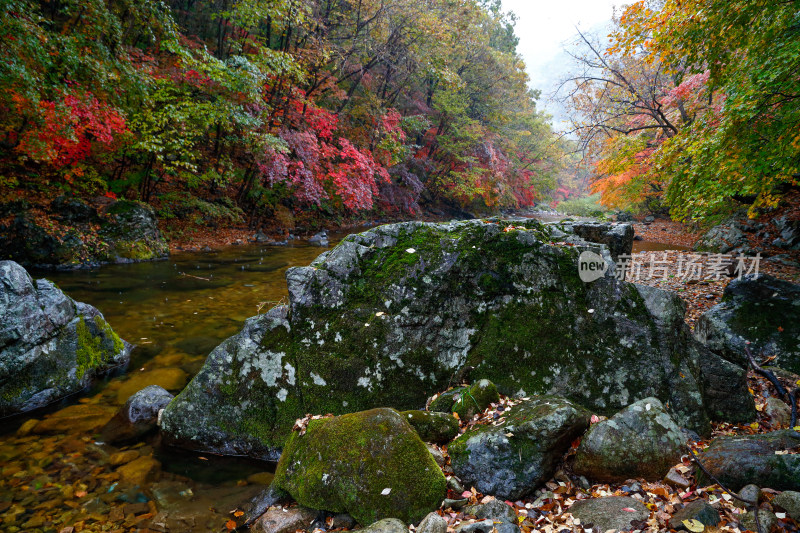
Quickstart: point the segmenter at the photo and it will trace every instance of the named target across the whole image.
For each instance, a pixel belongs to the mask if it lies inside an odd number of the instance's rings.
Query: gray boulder
[[[555,471],[558,462],[569,447],[572,441],[583,433],[589,425],[591,413],[567,399],[549,396],[544,396],[525,401],[509,410],[500,424],[478,426],[464,433],[448,446],[453,471],[468,486],[472,485],[481,493],[493,495],[503,499],[518,499],[528,494],[551,477]]]
[[[583,438],[577,452],[574,465],[574,472],[596,482],[619,482],[634,478],[643,478],[653,481],[661,480],[673,465],[679,462],[681,456],[685,451],[685,439],[680,428],[672,419],[658,399],[648,398],[634,403],[611,418],[593,425]]]
[[[711,430],[703,402],[702,347],[693,340],[683,318],[685,307],[679,297],[661,290],[617,281],[611,267],[602,278],[587,284],[578,277],[578,258],[583,251],[593,251],[611,266],[609,248],[569,235],[555,243],[551,236],[555,228],[530,220],[519,220],[509,232],[507,222],[468,221],[439,224],[413,222],[383,226],[347,238],[306,267],[287,270],[289,305],[249,319],[240,333],[222,343],[209,356],[203,369],[164,411],[161,428],[168,442],[198,450],[249,455],[275,459],[295,419],[307,413],[346,413],[388,405],[402,410],[419,408],[433,392],[444,389],[468,367],[473,380],[489,379],[501,393],[521,396],[549,394],[563,395],[599,413],[611,415],[636,400],[652,396],[671,404],[677,423],[704,434]],[[744,384],[737,382],[729,397],[749,396]]]
[[[774,506],[778,506],[786,511],[793,520],[800,521],[800,492],[794,491],[784,491],[773,499],[771,503]]]
[[[746,341],[751,341],[750,350],[757,357],[762,352],[766,355],[777,357],[772,364],[795,373],[800,373],[800,285],[777,279],[768,275],[748,276],[732,281],[725,289],[721,303],[706,312],[698,319],[695,329],[695,337],[711,350],[729,361],[746,368],[748,364],[744,350]]]
[[[800,433],[790,430],[781,430],[768,433],[744,436],[724,436],[714,439],[705,451],[698,458],[710,473],[730,489],[738,491],[744,486],[752,483],[760,487],[766,487],[777,490],[800,490],[800,455],[787,453],[800,447]],[[698,473],[700,477],[704,477],[702,473]],[[713,481],[704,480],[709,483]]]
[[[689,503],[675,513],[669,521],[670,528],[678,530],[685,529],[682,521],[689,520],[695,520],[701,523],[705,526],[716,526],[720,521],[720,513],[705,500],[700,499]]]
[[[733,217],[728,220],[715,226],[706,232],[694,245],[693,249],[696,251],[718,253],[726,254],[726,253],[749,252],[749,242],[741,222],[738,217]]]
[[[361,533],[407,533],[408,529],[402,521],[392,518],[379,520],[378,521],[361,530]]]
[[[52,283],[43,279],[34,281],[22,267],[13,261],[0,261],[0,418],[45,406],[66,396],[81,391],[92,383],[94,379],[110,370],[127,365],[131,347],[114,332],[97,309],[86,304],[73,301]]]
[[[300,505],[338,513],[346,512],[362,524],[369,524],[385,518],[398,518],[407,523],[417,523],[430,512],[438,508],[446,495],[446,480],[440,469],[414,430],[399,413],[391,409],[376,409],[369,411],[309,421],[305,434],[294,431],[287,441],[276,470],[274,485],[288,492]]]
[[[575,502],[569,509],[570,513],[581,521],[582,527],[587,528],[591,525],[602,531],[614,530],[627,531],[644,528],[633,526],[637,522],[646,521],[649,517],[649,511],[642,502],[634,498],[621,496],[585,499]]]
[[[430,512],[419,524],[416,529],[417,533],[447,533],[447,521],[435,512]]]
[[[138,438],[156,429],[159,411],[165,408],[174,396],[163,388],[157,385],[150,385],[131,396],[117,413],[101,430],[102,439],[106,442],[111,443],[122,442]]]
[[[615,261],[622,255],[630,255],[632,251],[633,240],[635,231],[632,224],[616,224],[584,222],[572,224],[571,229],[574,234],[583,239],[590,242],[601,243],[607,245],[613,260]]]

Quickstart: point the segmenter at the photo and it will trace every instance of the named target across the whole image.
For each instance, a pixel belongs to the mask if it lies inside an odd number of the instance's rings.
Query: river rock
[[[784,491],[773,499],[771,503],[773,506],[777,506],[783,509],[788,513],[790,517],[796,521],[800,521],[800,492],[794,491]]]
[[[274,484],[290,493],[297,502],[308,507],[335,512],[347,512],[361,524],[369,524],[385,518],[398,518],[407,523],[418,522],[428,513],[438,508],[446,494],[446,480],[422,441],[414,430],[397,411],[390,409],[377,409],[369,411],[310,421],[304,435],[293,431],[285,446],[277,467]]]
[[[486,503],[472,505],[465,508],[463,513],[474,516],[478,519],[491,519],[495,521],[517,524],[517,515],[515,510],[510,506],[504,502],[496,499],[492,499]]]
[[[240,333],[223,342],[209,355],[202,370],[165,410],[161,429],[168,443],[199,450],[239,454],[275,459],[295,420],[307,413],[345,413],[385,406],[403,410],[419,408],[434,391],[445,389],[454,377],[470,367],[472,380],[489,379],[501,393],[522,397],[545,394],[563,395],[601,414],[612,415],[634,401],[652,396],[670,404],[678,423],[705,435],[711,430],[703,403],[704,381],[699,360],[713,356],[693,340],[683,320],[685,307],[678,296],[654,288],[617,281],[607,247],[569,235],[554,243],[551,238],[552,227],[524,219],[507,231],[509,223],[473,221],[438,224],[412,222],[382,226],[347,238],[306,267],[287,270],[289,304],[248,320]],[[602,278],[586,284],[578,276],[578,258],[583,251],[592,251],[610,266]],[[729,399],[749,395],[743,382],[738,382]]]
[[[733,218],[715,226],[706,232],[694,245],[693,249],[696,251],[718,253],[725,254],[749,251],[749,242],[738,220]]]
[[[513,500],[524,497],[552,476],[559,461],[574,439],[581,435],[589,425],[591,413],[585,409],[567,399],[551,396],[535,397],[515,406],[505,413],[501,424],[477,426],[461,435],[448,446],[452,467],[456,475],[468,486],[472,485],[482,493]]]
[[[157,385],[150,385],[131,396],[125,404],[101,430],[101,436],[104,441],[112,444],[138,438],[156,429],[159,411],[165,408],[174,396],[163,388]]]
[[[156,217],[152,207],[144,203],[122,200],[106,205],[90,204],[76,198],[56,199],[51,208],[66,227],[64,235],[54,236],[47,227],[39,225],[36,218],[26,211],[20,211],[7,227],[0,227],[0,256],[17,261],[23,265],[54,269],[66,269],[110,263],[122,263],[163,258],[169,255],[168,245],[160,234]]]
[[[109,422],[115,413],[114,409],[108,406],[93,404],[77,404],[66,407],[47,416],[33,427],[32,434],[59,434],[82,433],[93,433]]]
[[[771,397],[766,400],[764,408],[764,413],[772,427],[777,429],[778,428],[788,426],[791,422],[791,409],[787,403],[775,397]]]
[[[634,403],[611,418],[594,424],[583,438],[577,452],[573,469],[575,473],[597,482],[619,482],[634,478],[642,478],[652,481],[661,480],[673,465],[679,462],[681,456],[685,451],[684,445],[686,440],[680,428],[665,410],[661,402],[655,398],[647,398]]]
[[[717,510],[704,500],[700,499],[689,503],[675,513],[669,521],[670,528],[678,530],[682,529],[686,529],[683,524],[683,520],[695,520],[701,523],[705,526],[716,526],[720,521],[720,516]]]
[[[634,236],[634,227],[630,224],[617,224],[586,222],[576,223],[571,225],[572,232],[579,237],[589,242],[600,243],[607,245],[613,260],[616,261],[621,255],[630,255],[632,251],[633,240]],[[567,232],[571,227],[567,227]]]
[[[477,414],[482,413],[491,403],[498,402],[500,398],[496,387],[490,380],[483,379],[478,381],[471,386],[462,390],[460,393],[454,396],[454,402],[449,412],[457,413],[461,420],[470,420]]]
[[[786,453],[800,447],[800,433],[792,430],[782,430],[763,434],[740,436],[724,436],[714,439],[709,446],[699,457],[706,469],[730,489],[738,491],[744,486],[752,483],[760,487],[766,487],[777,490],[800,490],[800,455]]]
[[[318,515],[317,511],[300,506],[300,507],[287,508],[276,506],[272,507],[257,520],[250,529],[251,533],[294,533],[299,530],[306,531]]]
[[[72,300],[52,283],[43,279],[34,281],[23,267],[12,261],[0,261],[0,416],[7,416],[47,405],[66,396],[83,390],[97,378],[111,370],[128,363],[131,347],[114,332],[97,309],[89,305]]]
[[[745,513],[741,515],[740,524],[741,525],[740,529],[747,531],[758,532],[756,531],[772,532],[778,521],[776,515],[772,512],[766,509],[758,509],[758,515],[761,528],[758,528],[755,519],[754,513],[751,511]]]
[[[411,425],[417,432],[423,441],[440,444],[444,444],[450,441],[458,435],[459,429],[459,425],[457,419],[450,414],[445,413],[421,411],[409,410],[400,413]]]
[[[157,386],[160,388],[171,391],[180,391],[186,384],[188,380],[188,374],[179,368],[157,368],[152,370],[143,372],[135,372],[130,374],[127,380],[123,382],[117,391],[117,403],[122,404],[128,401],[130,397],[149,386]]]
[[[771,364],[795,373],[800,373],[800,285],[777,279],[771,276],[762,274],[745,276],[740,280],[734,280],[726,288],[721,302],[702,315],[698,320],[695,329],[696,338],[714,352],[740,366],[747,367],[748,363],[744,350],[746,341],[751,341],[750,350],[757,358],[761,352],[776,358]]]
[[[640,522],[648,519],[650,513],[643,503],[634,498],[621,496],[593,498],[576,501],[569,509],[570,513],[581,521],[581,526],[586,528],[590,525],[597,527],[601,531],[615,530],[628,531],[641,528],[632,526],[632,522]]]
[[[416,529],[416,533],[447,533],[447,521],[435,512],[430,512],[419,524]]]
[[[402,521],[392,518],[383,519],[376,522],[361,530],[361,533],[407,533],[408,529]]]

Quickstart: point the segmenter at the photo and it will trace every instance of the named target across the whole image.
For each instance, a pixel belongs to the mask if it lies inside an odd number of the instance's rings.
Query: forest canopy
[[[119,196],[150,202],[189,201],[196,197],[236,206],[253,221],[283,210],[313,210],[329,214],[375,209],[388,213],[418,213],[421,202],[444,202],[465,207],[525,206],[550,196],[562,151],[546,117],[536,107],[537,93],[529,89],[525,66],[516,50],[513,15],[504,13],[497,0],[50,0],[4,0],[0,30],[0,186],[10,191]]]
[[[625,8],[616,19],[607,41],[580,34],[581,46],[573,53],[580,68],[562,85],[574,114],[574,128],[597,173],[593,186],[607,206],[625,209],[669,210],[675,219],[714,218],[745,202],[752,213],[776,206],[783,192],[800,182],[800,13],[795,2],[779,0],[640,0]]]

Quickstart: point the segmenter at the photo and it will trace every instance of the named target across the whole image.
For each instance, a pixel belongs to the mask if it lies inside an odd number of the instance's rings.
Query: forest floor
[[[706,311],[720,302],[726,286],[737,277],[738,256],[723,255],[721,260],[716,258],[719,254],[699,254],[690,250],[642,251],[634,255],[632,262],[640,267],[629,271],[628,280],[649,285],[677,293],[687,304],[686,322],[693,328],[698,317]],[[635,234],[647,242],[686,247],[691,247],[701,234],[693,231],[685,224],[667,220],[657,220],[649,224],[638,222],[634,224]],[[752,268],[754,273],[765,274],[796,283],[800,283],[800,268],[773,261],[768,257],[759,259],[754,266],[754,259],[747,257],[744,262],[744,273]],[[704,269],[703,276],[685,275],[688,266],[692,261],[699,262]],[[715,272],[713,266],[715,259],[729,266],[730,274]],[[800,252],[792,252],[792,257],[796,262],[800,262]]]

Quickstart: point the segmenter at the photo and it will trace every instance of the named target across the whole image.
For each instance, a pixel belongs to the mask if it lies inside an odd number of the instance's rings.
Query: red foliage
[[[99,100],[89,92],[72,91],[63,93],[60,99],[54,101],[42,100],[35,106],[17,96],[15,102],[22,108],[35,109],[39,122],[36,126],[27,130],[21,135],[16,150],[34,160],[49,163],[56,168],[61,168],[89,158],[95,144],[111,145],[117,135],[127,131],[124,117],[114,108]]]

